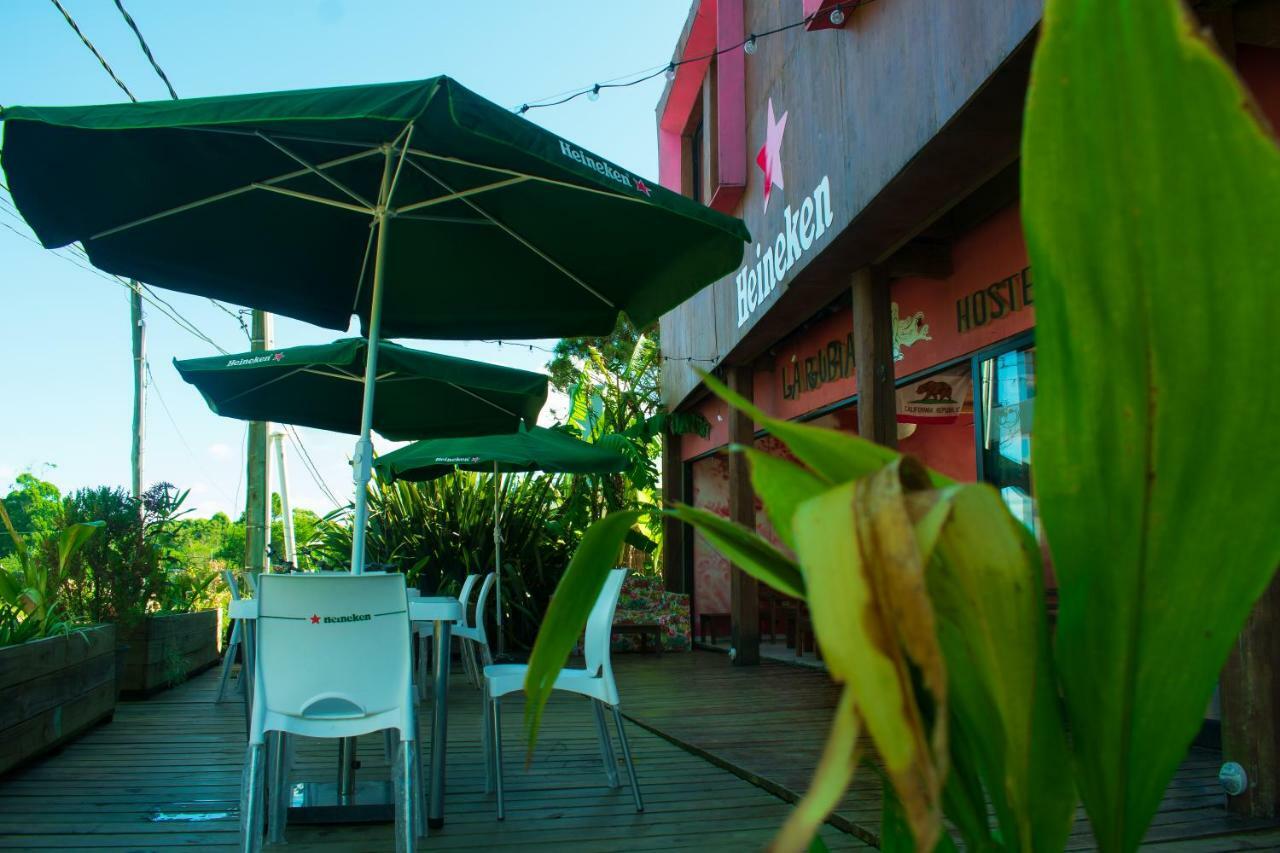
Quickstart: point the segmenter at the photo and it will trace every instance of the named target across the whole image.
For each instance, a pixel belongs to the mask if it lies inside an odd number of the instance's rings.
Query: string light
[[[810,24],[821,12],[816,11],[801,19],[763,32],[750,34],[746,40],[701,55],[675,60],[646,72],[638,72],[630,79],[621,78],[613,82],[597,83],[561,94],[522,103],[511,109],[522,116],[535,109],[542,109],[562,105],[585,95],[589,100],[597,101],[603,89],[629,87],[641,84],[663,74],[669,81],[674,79],[680,66],[702,62],[739,49],[748,55],[755,54],[761,39],[802,26]],[[868,4],[874,0],[846,0],[829,9],[829,19],[836,27],[843,23],[848,13]]]

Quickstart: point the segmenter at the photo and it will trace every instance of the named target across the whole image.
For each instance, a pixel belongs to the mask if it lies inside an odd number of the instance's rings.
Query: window
[[[1035,392],[1035,346],[1030,342],[977,361],[978,398],[980,409],[977,434],[979,477],[996,487],[1014,515],[1039,536],[1038,517],[1032,489],[1030,461]]]
[[[688,139],[690,168],[688,193],[693,200],[700,203],[704,203],[704,188],[707,182],[704,164],[705,157],[704,122],[700,117]]]

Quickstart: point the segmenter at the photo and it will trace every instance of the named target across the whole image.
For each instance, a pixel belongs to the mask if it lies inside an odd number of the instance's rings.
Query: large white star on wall
[[[767,211],[772,186],[784,190],[784,180],[779,151],[787,120],[788,113],[784,112],[780,120],[775,120],[771,97],[767,105],[766,141],[758,153],[756,160],[764,175],[764,210]]]

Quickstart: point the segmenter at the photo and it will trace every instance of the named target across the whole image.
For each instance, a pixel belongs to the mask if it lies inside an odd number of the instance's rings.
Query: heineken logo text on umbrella
[[[233,358],[227,361],[225,367],[233,367],[253,365],[280,361],[284,359],[284,352],[277,352],[273,354],[264,354],[251,357]]]
[[[561,138],[559,142],[561,151],[564,156],[595,171],[604,176],[631,189],[637,189],[648,196],[652,190],[640,179],[633,181],[631,175],[616,168],[609,162],[594,158]]]

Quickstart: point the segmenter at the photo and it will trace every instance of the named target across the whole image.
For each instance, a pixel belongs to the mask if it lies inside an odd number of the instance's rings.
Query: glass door
[[[1033,343],[978,361],[980,417],[978,440],[979,476],[996,487],[1014,515],[1039,536],[1038,519],[1031,482],[1031,437],[1034,413],[1035,383],[1035,348]]]

